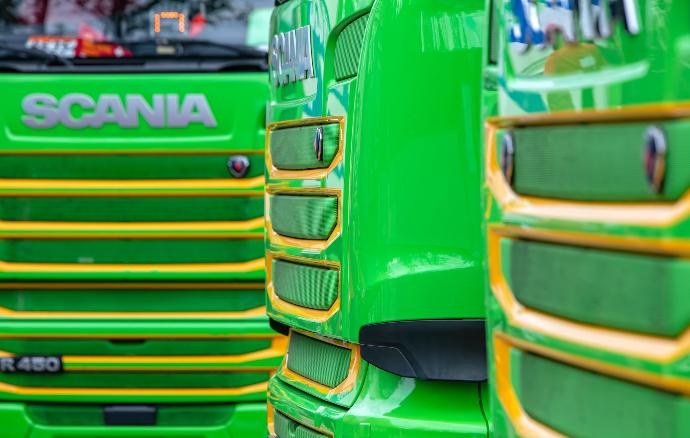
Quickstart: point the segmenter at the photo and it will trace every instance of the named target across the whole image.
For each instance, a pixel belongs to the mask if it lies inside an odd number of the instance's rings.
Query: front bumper
[[[2,428],[1,436],[11,438],[150,438],[265,438],[265,425],[266,409],[264,403],[247,403],[235,405],[233,412],[229,419],[221,424],[202,426],[92,426],[64,425],[58,426],[41,423],[31,416],[26,404],[18,403],[1,403],[0,408],[0,424]]]
[[[349,410],[330,404],[296,389],[274,377],[269,383],[269,408],[324,436],[369,438],[399,436],[404,430],[404,436],[410,438],[487,437],[487,424],[481,406],[482,393],[484,389],[482,384],[438,382],[431,382],[399,377],[371,366],[367,370],[365,384],[357,400]],[[276,436],[272,424],[269,412],[269,436]]]

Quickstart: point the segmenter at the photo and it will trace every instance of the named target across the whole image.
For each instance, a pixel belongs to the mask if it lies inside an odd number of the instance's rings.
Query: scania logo
[[[195,123],[201,124],[209,128],[217,128],[217,122],[204,94],[189,94],[182,96],[175,94],[153,94],[150,100],[139,94],[129,94],[122,96],[111,94],[104,94],[94,98],[88,95],[79,93],[68,94],[59,99],[51,94],[36,93],[28,95],[21,101],[24,114],[21,119],[26,126],[36,129],[46,129],[61,125],[73,129],[99,128],[107,124],[112,124],[124,128],[138,128],[142,120],[151,128],[183,128]]]
[[[666,168],[666,160],[668,149],[666,136],[663,130],[657,126],[650,126],[645,133],[645,138],[643,156],[645,172],[648,184],[654,193],[659,194],[662,192],[665,178]]]
[[[271,42],[270,53],[270,65],[271,79],[274,86],[278,87],[286,85],[290,83],[314,77],[314,72],[312,50],[311,27],[307,25],[288,32],[281,33],[274,36]]]
[[[545,48],[553,45],[559,33],[565,42],[576,43],[581,39],[589,41],[609,38],[613,33],[613,26],[616,21],[620,21],[624,23],[626,31],[632,35],[640,34],[640,20],[636,0],[511,0],[513,14],[516,22],[510,27],[509,34],[512,49],[519,53],[523,53],[533,46]]]

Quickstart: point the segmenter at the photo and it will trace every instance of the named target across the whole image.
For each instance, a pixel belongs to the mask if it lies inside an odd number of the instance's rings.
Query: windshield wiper
[[[73,67],[73,63],[66,58],[37,49],[11,45],[1,42],[0,43],[0,50],[9,51],[18,54],[25,55],[31,58],[45,61],[46,63],[55,62],[59,63],[67,67]]]
[[[267,58],[266,52],[244,44],[234,44],[217,42],[209,40],[174,38],[155,38],[157,39],[130,41],[120,43],[125,46],[136,46],[149,45],[153,44],[162,46],[171,45],[178,45],[186,48],[195,46],[202,47],[211,47],[235,52],[239,57],[250,58]]]

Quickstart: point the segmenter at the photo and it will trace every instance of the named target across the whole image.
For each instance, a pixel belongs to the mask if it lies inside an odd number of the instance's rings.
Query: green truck
[[[271,21],[270,68],[271,89],[268,116],[266,160],[267,309],[273,327],[289,336],[287,357],[269,384],[269,435],[280,438],[328,437],[484,437],[488,435],[484,309],[484,243],[481,231],[480,188],[481,78],[485,21],[483,0],[452,2],[441,0],[279,0]]]
[[[85,2],[74,0],[5,0],[0,9],[0,293],[0,432],[3,437],[265,437],[266,391],[268,378],[280,362],[286,343],[270,329],[264,307],[263,181],[268,23],[273,1],[218,0]]]
[[[491,2],[493,22],[485,85],[486,113],[485,150],[487,252],[489,284],[487,316],[491,391],[495,436],[558,437],[690,437],[690,372],[688,368],[690,305],[687,294],[690,272],[688,190],[690,185],[684,133],[690,132],[690,84],[685,56],[690,32],[690,3],[683,1],[656,2],[652,0],[555,2],[498,0]]]

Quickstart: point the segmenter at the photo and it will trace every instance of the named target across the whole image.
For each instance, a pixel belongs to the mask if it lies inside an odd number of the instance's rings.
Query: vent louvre
[[[367,14],[353,21],[342,30],[336,42],[334,62],[335,74],[335,79],[339,81],[356,76],[367,23],[369,15]]]
[[[288,352],[287,368],[297,374],[327,387],[334,388],[343,382],[347,377],[352,353],[349,349],[325,342],[293,331],[290,336]]]
[[[338,202],[336,197],[299,196],[291,195],[275,195],[270,198],[270,219],[275,232],[284,236],[301,239],[316,240],[327,240],[335,228],[337,222]]]
[[[340,138],[340,124],[328,124],[324,125],[277,129],[270,133],[270,144],[271,162],[277,169],[292,170],[320,169],[329,167],[338,151]],[[316,133],[320,127],[323,131],[323,151],[321,161],[317,157],[315,151],[314,144]]]
[[[273,285],[276,295],[285,301],[299,306],[319,310],[326,310],[332,307],[338,295],[338,288],[339,274],[337,270],[328,269],[288,262],[280,260],[272,260],[272,271]]]
[[[504,239],[501,243],[502,262],[512,290],[519,302],[531,308],[566,318],[597,325],[672,337],[682,332],[690,323],[690,304],[686,298],[686,285],[690,283],[690,263],[677,258],[638,254],[527,241]]]

